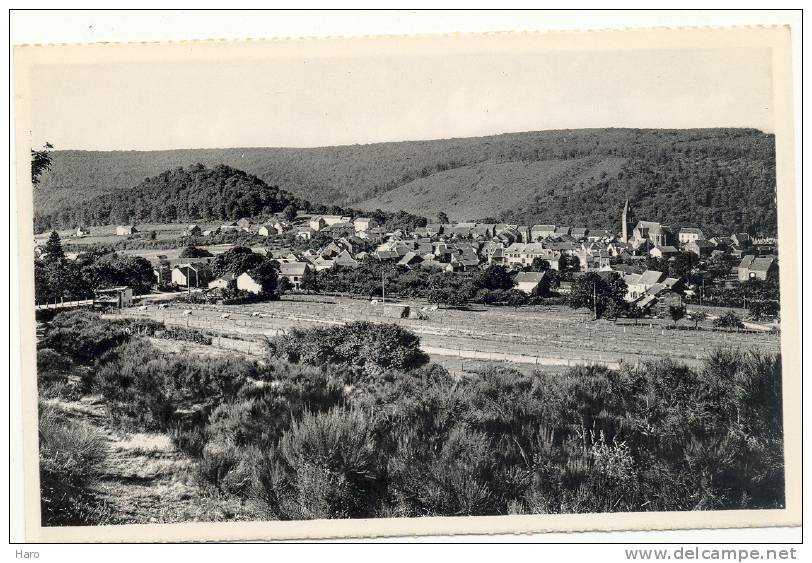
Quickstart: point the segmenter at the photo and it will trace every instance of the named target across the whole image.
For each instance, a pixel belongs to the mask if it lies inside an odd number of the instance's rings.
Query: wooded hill
[[[432,218],[444,210],[453,221],[491,218],[520,223],[550,223],[619,228],[619,212],[628,194],[639,217],[675,225],[697,225],[711,234],[745,231],[755,234],[775,234],[776,228],[774,136],[752,129],[646,130],[634,129],[583,129],[504,134],[487,137],[296,149],[274,148],[211,149],[135,152],[54,151],[52,169],[43,175],[35,197],[36,213],[49,216],[64,206],[116,191],[131,189],[145,178],[178,167],[199,163],[213,168],[221,163],[244,171],[297,197],[321,204],[408,211]]]

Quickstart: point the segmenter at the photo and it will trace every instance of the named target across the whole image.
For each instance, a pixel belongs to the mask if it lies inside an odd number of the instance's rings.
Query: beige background
[[[174,44],[29,47],[15,48],[15,121],[17,162],[20,277],[20,303],[26,479],[25,485],[27,539],[32,541],[153,540],[333,537],[368,535],[522,532],[553,530],[603,530],[796,525],[800,520],[800,353],[797,285],[791,282],[798,278],[795,242],[792,109],[788,28],[741,29],[655,30],[576,33],[512,34],[465,36],[233,42],[198,42]],[[45,529],[39,527],[33,321],[33,260],[31,243],[31,188],[28,178],[28,148],[38,141],[34,136],[38,97],[43,94],[36,81],[48,81],[43,66],[55,66],[60,73],[96,65],[115,65],[121,68],[147,68],[156,62],[187,65],[220,62],[263,63],[269,59],[343,57],[361,65],[378,57],[403,57],[415,61],[483,53],[510,58],[569,56],[593,52],[627,52],[631,58],[636,52],[723,49],[745,49],[770,54],[770,64],[752,70],[770,73],[771,119],[776,137],[778,188],[779,236],[782,249],[782,348],[784,367],[787,504],[786,510],[592,515],[557,515],[331,521],[212,524],[191,524]],[[694,108],[683,104],[670,106],[675,115],[688,117]],[[200,92],[203,105],[218,107],[216,96]],[[71,106],[57,106],[67,123],[73,115]],[[495,103],[511,93],[495,89],[492,95]],[[375,131],[376,123],[367,123],[373,139],[387,131]],[[113,123],[110,128],[122,139],[121,131]],[[529,130],[540,127],[528,125],[517,130]]]

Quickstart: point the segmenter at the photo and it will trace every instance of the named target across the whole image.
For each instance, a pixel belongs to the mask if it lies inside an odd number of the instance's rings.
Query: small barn
[[[123,226],[116,226],[116,236],[128,236],[138,232],[135,226],[131,225],[127,225]]]
[[[133,294],[131,288],[127,286],[119,286],[110,288],[94,290],[94,305],[111,306],[119,308],[128,307],[132,305]]]

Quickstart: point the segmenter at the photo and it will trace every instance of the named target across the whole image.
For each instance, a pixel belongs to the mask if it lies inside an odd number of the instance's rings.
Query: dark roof
[[[544,272],[520,272],[516,277],[516,283],[537,283],[541,282],[544,276]]]

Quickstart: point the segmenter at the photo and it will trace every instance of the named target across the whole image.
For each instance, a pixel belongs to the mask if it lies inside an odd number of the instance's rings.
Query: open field
[[[303,328],[343,323],[356,320],[397,323],[420,335],[422,345],[430,355],[482,361],[506,361],[516,364],[547,366],[563,366],[584,363],[599,363],[615,368],[618,364],[668,357],[693,365],[719,345],[777,353],[781,344],[778,334],[742,332],[714,333],[703,331],[667,329],[670,321],[656,319],[641,321],[639,325],[621,325],[607,320],[591,321],[588,313],[561,306],[539,306],[518,308],[484,307],[468,310],[445,309],[427,310],[425,320],[383,317],[382,307],[363,300],[335,297],[297,295],[275,302],[226,306],[175,304],[164,310],[149,306],[147,310],[125,309],[118,314],[153,318],[169,324],[193,327],[215,334],[235,337],[240,344],[227,346],[249,348],[251,342],[260,343],[264,337],[278,335],[296,327]],[[424,308],[424,302],[403,303]],[[692,326],[686,320],[679,325]]]

